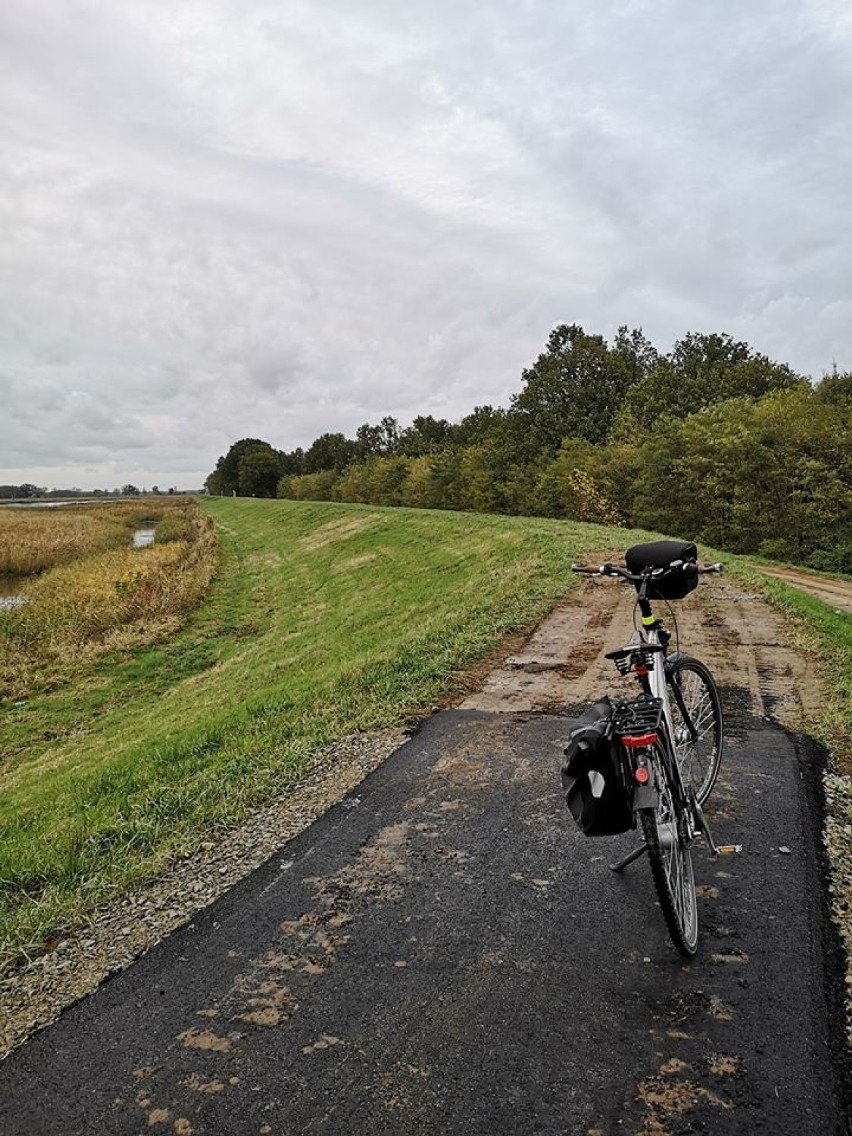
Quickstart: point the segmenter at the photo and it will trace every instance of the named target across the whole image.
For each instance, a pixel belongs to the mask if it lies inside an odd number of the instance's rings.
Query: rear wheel
[[[659,785],[659,806],[655,809],[641,809],[640,815],[655,886],[672,943],[683,956],[691,957],[696,953],[698,942],[698,911],[690,847],[692,840],[687,817],[671,783],[662,754],[657,754],[655,763]]]
[[[723,749],[723,722],[720,698],[712,675],[706,666],[698,660],[688,656],[680,656],[675,659],[668,673],[672,696],[670,700],[674,731],[673,737],[675,752],[685,786],[692,787],[698,804],[705,802],[714,786],[718,775]]]

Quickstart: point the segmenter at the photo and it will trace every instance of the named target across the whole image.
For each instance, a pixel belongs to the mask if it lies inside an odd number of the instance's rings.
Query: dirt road
[[[799,569],[768,567],[764,565],[754,565],[757,570],[769,576],[779,579],[812,595],[840,611],[852,613],[852,582],[842,580],[832,579]]]
[[[605,689],[618,689],[611,662],[604,658],[605,651],[629,637],[634,594],[628,586],[605,578],[589,578],[575,598],[558,608],[538,629],[520,653],[510,657],[486,679],[482,689],[462,703],[462,708],[502,712],[557,709],[584,704]],[[740,688],[747,693],[751,710],[759,719],[771,715],[795,729],[820,706],[820,690],[813,666],[790,647],[778,616],[758,593],[750,593],[724,577],[703,585],[686,600],[673,605],[676,623],[688,652],[709,662],[719,685]]]
[[[721,862],[697,855],[703,948],[688,965],[669,947],[645,863],[616,878],[605,867],[632,839],[585,841],[573,827],[558,793],[559,753],[571,723],[563,711],[619,684],[602,654],[630,634],[632,596],[611,581],[589,581],[458,708],[437,714],[353,792],[190,923],[63,1015],[0,1065],[0,1131],[14,1133],[332,1134],[563,1133],[585,1136],[767,1133],[773,1136],[846,1133],[847,1103],[841,958],[827,913],[820,835],[820,752],[802,732],[803,715],[820,699],[811,668],[788,647],[779,620],[765,601],[724,579],[704,585],[675,609],[683,643],[712,666],[723,688],[728,752],[709,816],[721,838],[745,844],[743,856]]]

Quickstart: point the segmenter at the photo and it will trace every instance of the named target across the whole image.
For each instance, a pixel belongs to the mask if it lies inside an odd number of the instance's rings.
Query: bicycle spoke
[[[700,804],[708,798],[717,777],[723,745],[723,730],[720,701],[712,677],[706,667],[697,660],[685,656],[678,659],[671,680],[680,696],[671,699],[676,757],[685,783],[692,786],[697,800]]]
[[[698,938],[698,913],[690,849],[691,835],[685,828],[686,819],[676,798],[677,791],[669,779],[664,756],[658,752],[657,759],[660,799],[657,809],[642,810],[642,818],[653,876],[660,903],[673,943],[682,954],[690,956],[696,952]]]

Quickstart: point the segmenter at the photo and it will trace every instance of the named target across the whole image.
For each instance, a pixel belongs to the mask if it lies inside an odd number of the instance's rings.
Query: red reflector
[[[623,745],[633,748],[646,747],[657,743],[659,739],[657,732],[650,732],[642,735],[622,736],[620,739]]]
[[[635,770],[634,775],[637,782],[641,784],[647,784],[650,779],[650,772],[646,766],[638,766]]]

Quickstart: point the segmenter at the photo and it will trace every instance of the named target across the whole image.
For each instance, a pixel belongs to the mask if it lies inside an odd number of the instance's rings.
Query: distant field
[[[133,648],[130,642],[90,665],[78,679],[0,705],[0,922],[6,961],[38,949],[50,935],[151,874],[211,833],[235,823],[286,787],[320,747],[353,731],[405,722],[460,686],[464,670],[494,649],[506,634],[532,625],[573,583],[569,563],[587,552],[623,547],[644,534],[566,522],[329,504],[224,499],[205,502],[204,509],[214,518],[221,550],[220,570],[203,605],[187,618],[185,629],[157,647]]]

